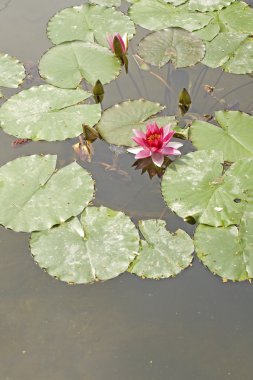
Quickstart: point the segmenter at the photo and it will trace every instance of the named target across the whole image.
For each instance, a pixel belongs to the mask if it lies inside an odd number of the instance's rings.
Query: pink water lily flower
[[[114,39],[117,38],[120,43],[121,49],[122,54],[126,54],[128,47],[128,37],[126,33],[125,35],[124,33],[123,38],[118,32],[111,35],[107,33],[106,37],[110,48],[114,53]]]
[[[182,153],[178,150],[183,144],[176,142],[170,142],[175,132],[171,130],[171,125],[169,125],[159,128],[156,122],[150,123],[146,126],[146,133],[138,130],[133,130],[135,137],[132,139],[140,146],[132,148],[128,148],[128,152],[135,154],[135,159],[140,159],[148,157],[151,157],[153,163],[159,167],[161,167],[164,161],[164,155],[179,155]]]

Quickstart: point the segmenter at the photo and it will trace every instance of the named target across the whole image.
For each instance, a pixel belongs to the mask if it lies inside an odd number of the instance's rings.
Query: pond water
[[[1,254],[0,259],[0,334],[1,338],[0,355],[0,380],[7,380],[119,380],[184,380],[224,380],[252,380],[253,333],[252,329],[253,307],[253,292],[250,283],[223,283],[219,277],[213,275],[195,258],[192,267],[173,279],[156,281],[144,280],[127,273],[107,282],[90,285],[70,286],[51,277],[36,265],[30,254],[28,234],[17,233],[0,227]],[[230,108],[253,113],[253,81],[251,76],[226,74],[219,70],[212,70],[200,64],[192,68],[176,70],[168,64],[161,70],[154,68],[152,72],[140,70],[134,60],[130,58],[130,75],[122,73],[118,79],[105,87],[104,109],[124,100],[143,98],[166,105],[168,114],[178,114],[178,95],[183,86],[189,90],[192,100],[191,113],[204,114],[213,114],[215,110]],[[96,193],[94,204],[107,206],[128,213],[136,223],[139,219],[161,218],[166,220],[168,229],[174,231],[179,227],[192,234],[195,227],[183,222],[166,207],[160,192],[160,180],[157,176],[151,180],[147,173],[143,174],[132,167],[134,160],[132,155],[115,150],[106,143],[98,140],[94,143],[94,155],[91,163],[78,162],[90,171],[96,182]],[[48,19],[59,10],[68,6],[82,4],[77,0],[0,0],[0,50],[15,56],[26,64],[29,77],[23,88],[40,83],[36,69],[37,62],[45,50],[51,46],[45,34],[45,30]],[[77,139],[54,143],[34,142],[15,148],[11,146],[13,138],[0,131],[0,165],[20,156],[38,153],[58,154],[58,167],[64,166],[77,158],[72,148]],[[134,49],[146,32],[138,27],[138,32],[129,49]],[[209,94],[203,89],[206,84],[216,87],[213,94]],[[193,149],[189,142],[185,142],[183,153]],[[9,90],[4,93],[10,95],[15,91]]]

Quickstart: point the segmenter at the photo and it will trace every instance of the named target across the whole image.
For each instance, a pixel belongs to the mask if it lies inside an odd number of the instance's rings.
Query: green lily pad
[[[45,156],[34,155],[32,156],[22,157],[9,162],[0,168],[0,223],[6,227],[18,231],[31,232],[31,231],[48,229],[55,225],[63,222],[71,217],[79,214],[87,205],[93,197],[94,187],[93,181],[89,173],[75,162],[63,168],[55,173],[56,160],[56,156],[49,155]]]
[[[83,213],[81,217],[81,224],[77,218],[59,226],[47,231],[33,233],[30,240],[31,251],[37,263],[51,275],[69,283],[90,283],[100,280],[107,280],[113,278],[126,271],[130,263],[139,251],[139,237],[138,232],[130,218],[122,213],[103,207],[88,207]]]
[[[175,6],[178,6],[183,4],[187,2],[187,0],[165,0],[166,3],[169,3]]]
[[[59,89],[49,85],[43,85],[31,88],[23,91],[11,97],[8,101],[4,103],[0,109],[0,125],[6,133],[10,134],[19,138],[25,138],[35,140],[45,140],[49,141],[62,140],[78,136],[82,133],[82,125],[85,124],[91,127],[95,125],[99,120],[101,116],[101,110],[100,105],[96,104],[97,105],[78,104],[90,96],[91,94],[80,89],[72,90]]]
[[[140,252],[129,268],[129,272],[133,273],[139,276],[147,278],[157,279],[173,277],[180,273],[184,269],[190,265],[192,261],[194,248],[192,240],[186,232],[179,230],[173,234],[166,230],[166,222],[162,220],[148,220],[144,221],[140,221],[139,226],[141,233],[146,240],[141,240],[141,247]]]
[[[222,277],[226,281],[227,279],[237,281],[249,280],[253,278],[253,256],[252,252],[253,242],[253,205],[251,204],[246,206],[239,226],[232,226],[225,228],[216,228],[203,225],[199,225],[196,231],[194,240],[195,244],[196,252],[200,260],[214,273]]]
[[[208,66],[214,68],[222,66],[225,71],[231,72],[237,74],[242,74],[251,73],[253,70],[253,39],[248,37],[248,35],[235,33],[220,33],[211,41],[206,43],[206,54],[202,62],[203,63]]]
[[[121,0],[89,0],[89,3],[95,4],[108,7],[113,7],[111,6],[119,7],[121,4]]]
[[[134,146],[137,144],[132,140],[133,134],[133,129],[146,131],[146,126],[149,121],[152,122],[156,121],[159,126],[163,126],[170,123],[176,125],[175,116],[149,118],[159,112],[164,108],[160,104],[151,102],[143,99],[134,100],[123,102],[112,107],[103,112],[101,119],[97,125],[97,129],[104,140],[111,144],[130,146]]]
[[[112,35],[116,32],[120,33],[121,35],[128,34],[129,39],[131,39],[135,33],[135,29],[134,24],[129,17],[123,14],[123,13],[112,8],[107,8],[96,5],[83,4],[83,5],[64,9],[58,13],[49,21],[47,30],[49,39],[55,44],[59,44],[65,42],[75,41],[76,40],[93,43],[95,41],[104,46],[109,46],[105,35],[108,33]]]
[[[201,29],[194,31],[193,34],[204,41],[211,41],[218,35],[221,30],[221,26],[219,22],[219,17],[218,19],[219,12],[213,12],[209,14],[213,17],[209,23],[204,27]]]
[[[76,88],[84,78],[90,84],[94,85],[98,79],[104,84],[109,82],[119,75],[121,63],[109,49],[93,43],[86,43],[76,41],[55,46],[45,53],[39,64],[40,75],[49,83],[61,88]]]
[[[212,18],[208,25],[201,29],[194,31],[194,34],[200,38],[205,41],[211,41],[216,36],[220,33],[234,33],[237,38],[242,34],[253,35],[253,9],[243,2],[236,1],[226,8],[216,11],[206,13]],[[232,44],[233,35],[231,35],[231,40],[228,41],[230,47]],[[224,40],[224,44],[223,48],[227,51],[226,43]],[[217,48],[219,48],[219,44],[217,39]],[[215,55],[215,49],[214,52]]]
[[[159,30],[164,29],[170,27],[177,27],[181,28],[183,26],[185,30],[192,31],[197,30],[202,28],[208,24],[213,17],[211,15],[189,11],[187,4],[182,5],[177,7],[171,4],[167,4],[162,0],[141,0],[130,7],[129,13],[130,17],[136,24],[140,25],[145,28],[151,30]]]
[[[235,1],[236,0],[189,0],[189,8],[190,10],[203,12],[212,11],[224,8],[224,7],[228,7],[229,5]]]
[[[253,117],[245,113],[238,111],[219,111],[214,114],[219,125],[220,124],[221,128],[209,123],[200,121],[194,121],[190,129],[189,136],[190,139],[197,148],[201,150],[211,149],[217,151],[217,152],[222,151],[225,159],[223,160],[233,162],[243,158],[253,157]]]
[[[138,52],[139,56],[147,62],[147,63],[161,67],[171,60],[176,68],[191,66],[202,60],[205,53],[205,47],[202,41],[191,33],[183,29],[177,28],[170,28],[168,29],[152,33],[151,33],[140,42]]]
[[[15,58],[8,55],[9,54],[0,53],[0,86],[11,88],[17,88],[23,81],[25,77],[25,70],[23,64],[20,62]]]
[[[223,9],[219,12],[219,20],[221,25],[225,27],[225,31],[237,32],[240,33],[249,34],[253,34],[253,9],[249,5],[242,1],[236,1],[227,8]]]
[[[223,156],[221,152],[209,151],[198,151],[189,154],[177,160],[167,168],[162,181],[162,190],[163,196],[168,206],[181,217],[187,220],[192,218],[200,223],[218,227],[222,226],[226,227],[233,224],[239,224],[245,205],[250,202],[253,195],[253,158],[240,160],[233,164],[223,175],[223,168],[221,164],[223,161]]]

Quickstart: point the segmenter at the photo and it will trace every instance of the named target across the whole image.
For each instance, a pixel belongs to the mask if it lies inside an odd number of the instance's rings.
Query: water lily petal
[[[176,131],[168,131],[163,137],[163,145],[165,145],[170,141],[173,136],[175,132]]]
[[[147,144],[145,139],[137,137],[133,137],[133,141],[137,142],[136,143],[144,148],[147,148],[148,146],[148,144]]]
[[[117,37],[120,43],[122,51],[122,53],[126,53],[126,46],[123,39],[119,33],[116,33],[116,37]]]
[[[168,135],[168,134],[171,130],[172,125],[170,124],[166,125],[163,127],[163,135],[164,137]]]
[[[164,155],[161,153],[155,152],[157,153],[152,153],[152,157],[151,155],[152,160],[156,166],[161,167],[164,161]]]
[[[183,144],[178,142],[168,142],[170,143],[166,146],[171,147],[177,149],[183,146]]]
[[[134,147],[132,148],[128,148],[127,151],[133,154],[136,154],[144,150],[143,149],[142,147]]]
[[[107,41],[110,48],[114,53],[114,48],[113,44],[114,36],[113,36],[108,33],[107,32],[106,37]]]
[[[122,38],[125,45],[126,52],[128,49],[128,35],[129,34],[125,33]]]
[[[145,133],[140,130],[133,129],[133,131],[136,137],[142,138],[145,139],[146,137]]]
[[[180,155],[181,153],[180,151],[172,147],[164,147],[159,151],[164,155]]]
[[[151,156],[151,152],[148,150],[144,150],[140,151],[140,152],[136,154],[135,158],[137,159],[141,159],[144,158],[149,157]]]

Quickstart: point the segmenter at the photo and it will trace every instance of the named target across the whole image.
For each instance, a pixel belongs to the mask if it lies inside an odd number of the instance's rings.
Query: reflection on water
[[[30,255],[28,234],[19,234],[0,228],[1,251],[0,262],[0,334],[1,338],[0,357],[0,380],[7,380],[114,380],[183,380],[218,380],[229,379],[252,380],[253,335],[252,331],[253,297],[250,284],[222,284],[220,279],[212,275],[195,259],[192,268],[185,271],[175,279],[158,281],[142,280],[130,274],[125,274],[116,279],[100,284],[84,286],[69,286],[50,277],[36,265]],[[219,70],[211,70],[202,65],[187,69],[174,70],[170,65],[160,70],[153,68],[149,71],[140,71],[134,59],[130,58],[130,73],[127,77],[123,70],[118,79],[105,87],[104,108],[128,99],[145,98],[166,105],[168,114],[179,114],[178,96],[183,86],[190,92],[192,105],[186,117],[192,117],[196,114],[213,114],[215,110],[229,108],[251,113],[253,109],[252,91],[253,83],[252,77],[226,74]],[[93,145],[94,155],[91,162],[83,161],[78,162],[90,171],[96,181],[95,205],[102,204],[127,213],[136,221],[142,218],[162,218],[166,220],[169,229],[173,231],[180,227],[192,234],[195,227],[185,223],[166,208],[160,193],[160,180],[157,176],[150,180],[149,175],[133,168],[134,157],[97,139]],[[16,56],[26,63],[29,77],[23,88],[40,83],[36,69],[36,62],[50,44],[45,35],[45,27],[49,17],[62,8],[83,2],[72,0],[22,0],[0,1],[0,16],[1,50]],[[14,148],[10,145],[14,139],[0,131],[0,165],[22,155],[38,153],[58,154],[58,168],[65,165],[77,158],[72,146],[78,139],[54,143],[39,142],[27,144]],[[138,28],[139,32],[131,44],[133,50],[146,32]],[[185,142],[183,149],[184,154],[192,149],[190,142]],[[213,92],[206,91],[207,85],[215,88]],[[9,96],[14,90],[6,90],[5,94]]]

